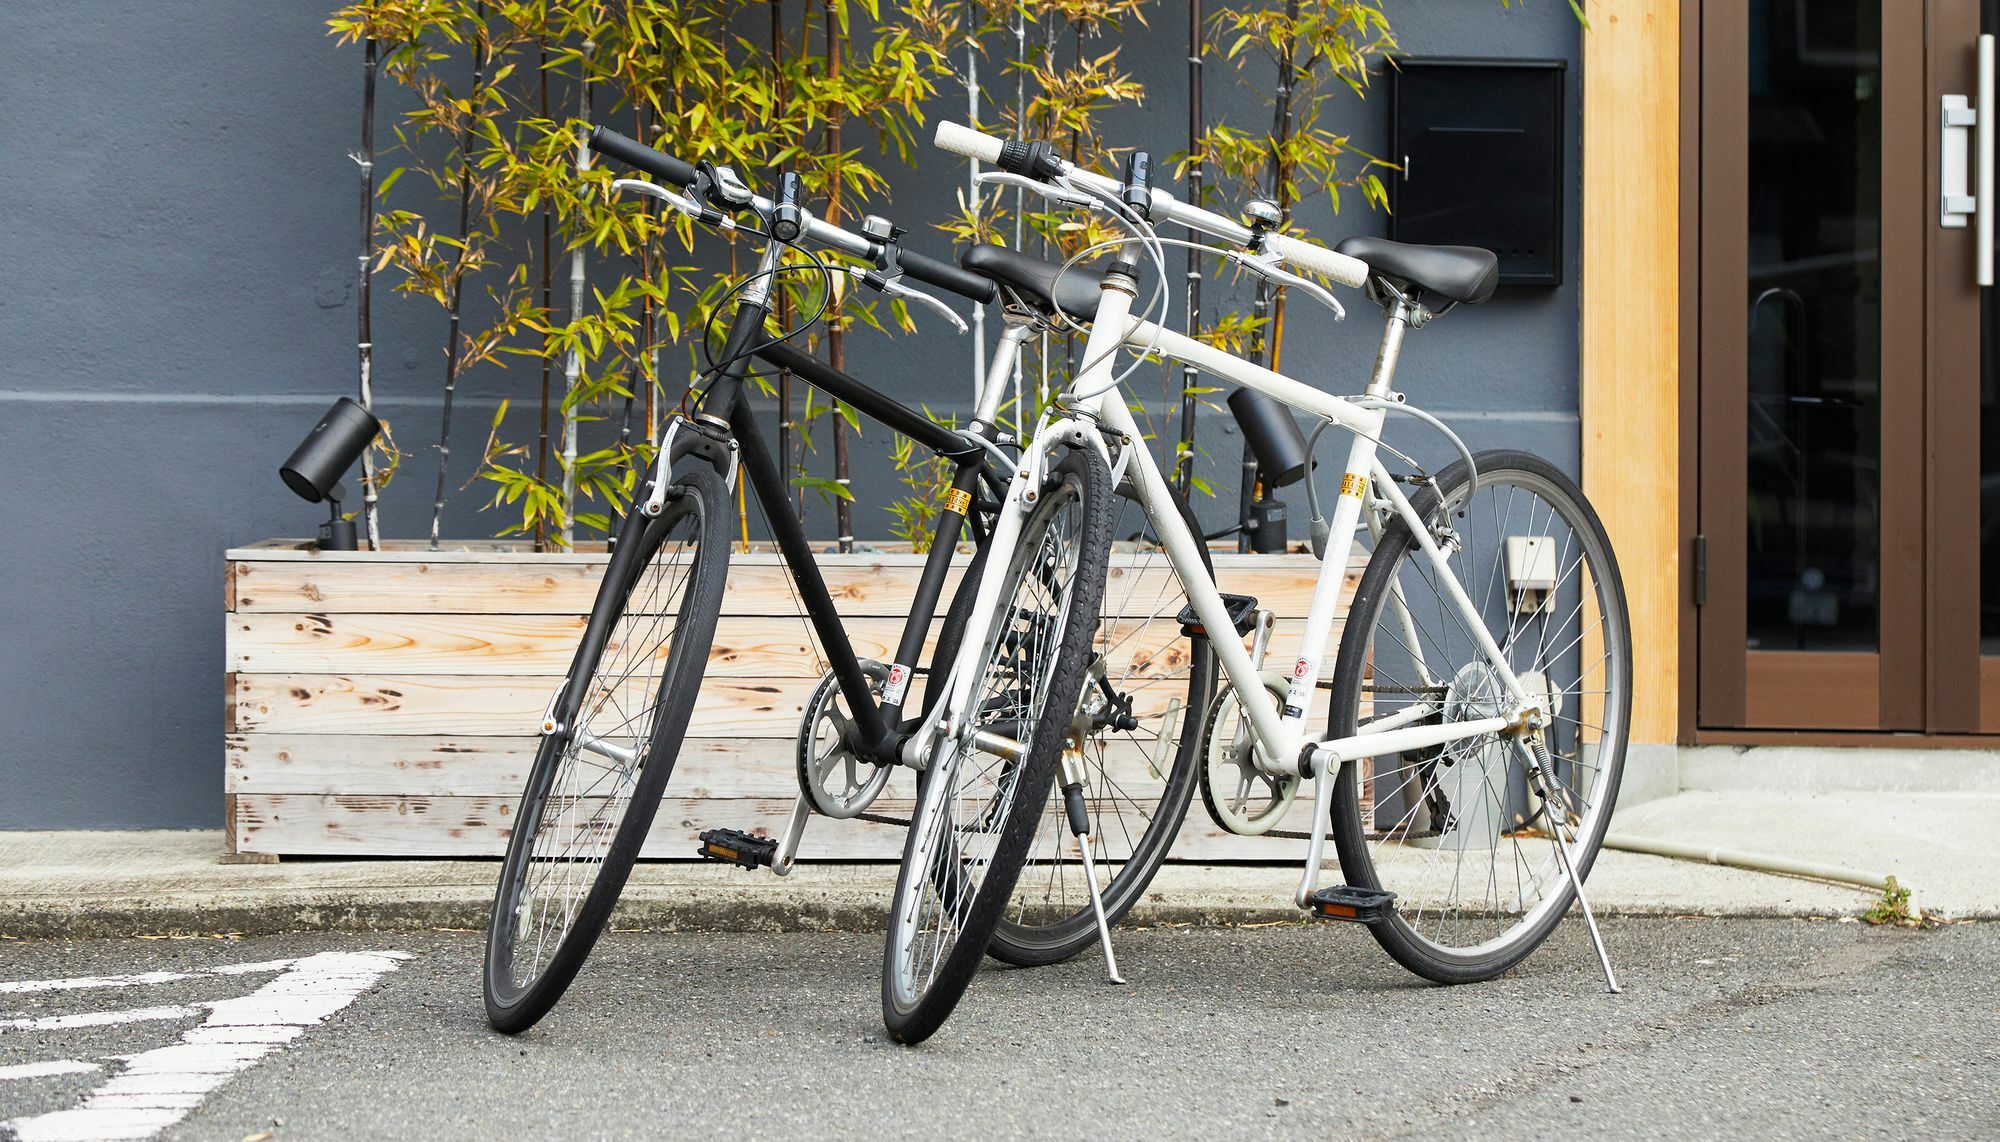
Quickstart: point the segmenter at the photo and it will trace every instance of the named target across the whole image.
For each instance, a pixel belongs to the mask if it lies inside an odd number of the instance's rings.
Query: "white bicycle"
[[[1311,822],[1295,903],[1314,917],[1361,922],[1396,960],[1423,977],[1448,984],[1493,978],[1526,958],[1575,902],[1581,909],[1609,989],[1619,987],[1581,886],[1602,843],[1617,794],[1629,729],[1632,632],[1610,540],[1579,488],[1553,464],[1519,451],[1472,452],[1438,419],[1411,406],[1392,388],[1403,338],[1454,306],[1486,300],[1498,279],[1492,253],[1350,237],[1333,250],[1270,230],[1270,217],[1244,225],[1153,189],[1131,163],[1124,182],[1067,163],[1046,144],[1006,140],[943,122],[937,146],[1000,168],[981,177],[1114,218],[1134,235],[1081,252],[1134,245],[1161,269],[1147,315],[1134,315],[1140,275],[1129,260],[1075,279],[987,261],[1002,290],[1052,303],[1090,324],[1080,370],[1034,434],[994,543],[1005,552],[1013,521],[1030,514],[1045,455],[1087,442],[1145,514],[1144,545],[1160,555],[1184,605],[1133,618],[1105,602],[1092,671],[1037,704],[1075,706],[1053,818],[1122,797],[1130,860],[1111,871],[1143,889],[1198,784],[1217,823],[1239,834],[1272,834],[1310,781]],[[1149,357],[1168,358],[1272,397],[1313,419],[1312,438],[1331,425],[1353,434],[1329,521],[1311,501],[1321,569],[1297,651],[1283,671],[1263,669],[1273,641],[1269,612],[1218,590],[1204,548],[1144,442],[1120,383]],[[1345,315],[1336,297],[1287,265],[1369,292],[1386,316],[1376,364],[1363,392],[1338,396],[1163,328],[1165,245],[1196,245]],[[1204,637],[1222,673],[1222,689],[1201,717],[1126,689],[1120,646],[1168,643],[1133,629],[1154,622]],[[891,921],[885,983],[907,978],[924,955],[915,897],[948,890],[953,840],[927,802],[918,817]],[[1145,749],[1121,761],[1090,745],[1105,723],[1084,711],[1123,710],[1123,728],[1155,718],[1165,734],[1204,733],[1200,750]],[[1381,441],[1389,415],[1408,413],[1448,437],[1460,459],[1432,473]],[[934,739],[956,736],[970,753],[1003,756],[1016,743],[950,721],[971,708],[971,670],[956,671],[952,695],[932,711]],[[982,646],[999,602],[995,583],[983,585],[964,645]],[[1111,823],[1078,821],[1087,891],[1099,903],[1091,840],[1114,834]],[[1359,537],[1371,554],[1350,605],[1341,606],[1348,548]],[[1210,248],[1157,235],[1158,223],[1182,225],[1228,244]],[[1332,691],[1326,735],[1307,726],[1317,689]],[[1347,884],[1319,885],[1329,834]],[[1323,655],[1343,617],[1332,676],[1323,685]],[[1071,553],[1070,567],[1104,568],[1101,551]],[[1095,526],[1074,539],[1109,548],[1112,531]],[[1114,980],[1108,926],[1100,903],[1096,924]],[[1094,306],[1074,301],[1083,279],[1098,288]],[[1392,474],[1383,452],[1415,470]]]

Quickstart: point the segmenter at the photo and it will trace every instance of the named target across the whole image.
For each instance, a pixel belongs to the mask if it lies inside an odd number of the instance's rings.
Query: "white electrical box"
[[[1506,572],[1515,614],[1524,614],[1549,609],[1557,583],[1557,546],[1551,536],[1507,536],[1504,545]]]

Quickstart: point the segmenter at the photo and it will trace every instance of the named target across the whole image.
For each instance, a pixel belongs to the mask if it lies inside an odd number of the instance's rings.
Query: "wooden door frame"
[[[1931,680],[1927,714],[1932,730],[1962,733],[2000,730],[2000,672],[1980,654],[1980,546],[1977,539],[1981,461],[1979,332],[1982,318],[1981,293],[1974,279],[1974,228],[1948,230],[1936,224],[1940,159],[1939,97],[1946,92],[1972,93],[1976,85],[1975,38],[1981,23],[1980,0],[1931,0],[1926,9],[1927,34],[1933,49],[1927,62],[1925,141],[1927,258],[1929,301],[1924,332],[1928,347],[1930,496],[1927,526],[1931,548],[1928,587],[1937,604],[1931,608],[1928,664]]]

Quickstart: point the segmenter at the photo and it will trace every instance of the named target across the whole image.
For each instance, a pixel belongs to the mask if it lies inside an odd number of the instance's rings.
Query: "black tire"
[[[1184,634],[1177,616],[1188,599],[1129,481],[1121,484],[1112,506],[1113,553],[1134,555],[1107,579],[1090,665],[1075,702],[1074,726],[1082,742],[1085,799],[1092,825],[1093,858],[1101,878],[1107,923],[1116,924],[1139,901],[1164,862],[1185,819],[1198,780],[1204,725],[1216,686],[1217,662],[1208,639]],[[1026,968],[1061,963],[1097,945],[1097,926],[1059,787],[1051,791],[1012,897],[987,950],[999,961]],[[1100,676],[1113,694],[1129,704],[1138,726],[1122,730],[1110,724]],[[1182,496],[1169,488],[1171,507],[1195,535],[1201,534]],[[1158,769],[1153,766],[1165,748],[1173,752]],[[1205,544],[1202,563],[1213,573]],[[1145,766],[1131,764],[1143,752]]]
[[[675,494],[655,520],[634,511],[627,517],[568,677],[586,680],[565,689],[553,712],[563,731],[544,736],[516,816],[490,919],[485,961],[485,1003],[490,1025],[506,1034],[526,1030],[549,1011],[574,979],[612,911],[651,826],[699,693],[721,604],[728,559],[729,496],[720,478],[707,465],[695,462],[676,475]],[[583,730],[601,730],[590,737],[629,754],[632,761],[607,765],[577,744]],[[596,806],[590,819],[579,824],[566,810],[580,804]],[[616,781],[608,798],[585,801],[609,779]],[[595,838],[589,849],[578,851],[578,838]],[[634,715],[626,705],[653,698]]]
[[[1555,928],[1576,895],[1559,871],[1549,831],[1564,830],[1579,877],[1585,877],[1602,843],[1617,796],[1629,727],[1632,667],[1629,616],[1609,537],[1579,488],[1552,464],[1524,452],[1492,451],[1477,454],[1478,487],[1467,495],[1468,474],[1461,460],[1411,498],[1421,517],[1453,528],[1453,568],[1522,681],[1540,677],[1555,718],[1545,738],[1567,805],[1559,825],[1529,783],[1527,746],[1498,734],[1343,764],[1332,796],[1332,834],[1347,883],[1399,893],[1391,914],[1369,930],[1396,962],[1428,980],[1451,984],[1489,980],[1521,962]],[[1411,531],[1398,519],[1386,528],[1360,581],[1341,640],[1330,713],[1330,734],[1338,739],[1358,733],[1364,698],[1372,719],[1421,714],[1420,702],[1470,718],[1498,713],[1500,687],[1482,656],[1452,654],[1453,644],[1470,645],[1462,618],[1439,601],[1438,630],[1466,633],[1425,636],[1433,601],[1424,591],[1433,575]],[[1564,533],[1548,614],[1506,593],[1501,536],[1555,536]],[[1465,869],[1466,856],[1490,836],[1489,870]],[[1383,618],[1398,584],[1405,604]],[[1515,504],[1524,489],[1531,499],[1524,518]],[[1573,542],[1579,569],[1563,570]],[[1432,885],[1447,885],[1448,899],[1436,901]],[[1550,505],[1546,517],[1533,508],[1534,497]],[[1586,633],[1604,646],[1595,660]],[[1377,810],[1397,815],[1385,830]],[[1602,690],[1584,683],[1601,670]],[[1466,884],[1479,899],[1457,899]],[[1453,509],[1438,513],[1441,493]],[[1405,653],[1413,640],[1424,655]],[[1456,864],[1437,855],[1456,851]],[[1503,561],[1483,571],[1488,557]]]
[[[882,989],[884,1022],[893,1038],[911,1044],[928,1039],[951,1013],[974,975],[1014,886],[1068,735],[1069,718],[1042,716],[1053,696],[1078,693],[1097,619],[1110,543],[1109,473],[1101,456],[1079,448],[1053,464],[1015,549],[989,555],[1005,559],[999,617],[987,641],[977,686],[977,725],[1022,741],[1019,759],[942,748],[920,777],[919,794],[887,927]],[[952,664],[941,661],[931,682],[941,690]],[[960,818],[961,803],[983,796],[985,806]]]

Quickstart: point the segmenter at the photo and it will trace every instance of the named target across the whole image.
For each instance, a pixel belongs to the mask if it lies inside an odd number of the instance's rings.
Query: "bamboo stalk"
[[[1279,207],[1282,219],[1289,216],[1286,181],[1281,154],[1288,142],[1293,120],[1293,97],[1296,72],[1292,56],[1292,47],[1288,39],[1281,47],[1277,65],[1277,87],[1273,101],[1274,115],[1271,150],[1267,168],[1271,200]],[[1261,318],[1271,315],[1271,323],[1263,327],[1257,339],[1253,360],[1277,369],[1281,354],[1277,314],[1282,308],[1282,291],[1274,289],[1269,282],[1260,279],[1253,307],[1254,316]],[[1285,8],[1288,32],[1296,26],[1299,7],[1298,0],[1287,0]]]
[[[845,554],[853,550],[851,485],[848,443],[838,400],[831,398],[835,482],[847,495],[837,496],[834,501],[838,551]],[[839,225],[842,187],[840,179],[843,109],[835,105],[829,112],[825,139],[833,163],[827,215],[829,223]],[[830,84],[839,85],[845,44],[837,12],[836,0],[823,0],[823,16],[826,41],[827,77]],[[828,364],[836,370],[844,368],[842,317],[842,298],[836,293],[828,337]]]
[[[565,398],[563,403],[562,488],[562,544],[566,549],[574,546],[576,482],[574,469],[577,447],[577,423],[571,406],[581,373],[580,351],[573,341],[565,360]],[[579,183],[589,164],[586,130],[591,115],[589,69],[595,42],[586,39],[579,67],[577,149],[574,169]],[[574,323],[582,314],[585,295],[585,258],[582,238],[580,234],[571,252],[570,283],[570,320]]]
[[[1188,137],[1189,162],[1185,176],[1185,199],[1191,204],[1201,204],[1205,176],[1201,143],[1204,125],[1203,91],[1205,39],[1202,30],[1203,13],[1201,0],[1188,0],[1188,76],[1189,98]],[[1194,391],[1199,383],[1199,372],[1193,365],[1182,365],[1181,415],[1174,470],[1175,482],[1184,497],[1191,491],[1194,462],[1194,436],[1198,402]],[[1197,250],[1186,250],[1184,333],[1192,339],[1201,333],[1201,287],[1204,268]],[[1187,227],[1185,237],[1191,241],[1203,240],[1196,230]]]
[[[1079,347],[1075,333],[1065,329],[1064,336],[1066,374],[1073,382],[1079,365],[1078,355]],[[1073,18],[1070,23],[1073,48],[1077,67],[1080,73],[1084,64],[1084,55],[1081,42],[1082,30],[1081,19]],[[1078,128],[1071,133],[1069,152],[1069,159],[1073,166],[1081,163],[1082,127]],[[1053,73],[1053,47],[1051,47],[1051,73]]]
[[[980,131],[980,57],[977,39],[966,35],[966,126]],[[972,306],[972,398],[977,401],[981,388],[986,382],[986,306]],[[972,218],[980,217],[980,161],[970,157],[966,162],[966,206],[972,210]]]
[[[376,88],[379,69],[378,42],[371,34],[365,41],[363,111],[360,152],[356,157],[360,172],[360,238],[358,258],[357,315],[358,397],[363,408],[372,412],[372,272],[375,253],[374,129]],[[378,492],[372,446],[363,452],[363,513],[365,538],[370,551],[380,549]]]
[[[1028,134],[1026,86],[1027,27],[1024,6],[1016,6],[1014,36],[1015,40],[1014,68],[1016,76],[1015,109],[1015,133],[1024,137]],[[1016,354],[1012,382],[1017,437],[1025,438],[1028,410],[1024,400],[1025,354]],[[1013,215],[1014,226],[1013,245],[1016,250],[1025,250],[1025,191],[1017,187],[1014,194]],[[1046,337],[1039,338],[1045,372],[1046,360]]]
[[[785,41],[783,23],[783,0],[769,0],[770,55],[775,99],[774,120],[783,124],[786,115],[785,86],[782,78],[785,53]],[[789,370],[781,370],[778,377],[779,409],[778,440],[778,459],[780,471],[789,477],[793,469],[793,376]],[[789,329],[793,316],[791,292],[774,281],[773,291],[776,298],[778,322],[781,328]],[[802,519],[804,510],[804,489],[800,488],[794,497],[797,515]]]
[[[645,374],[644,362],[650,356],[652,309],[650,297],[641,296],[640,343],[634,355],[620,417],[619,448],[626,457],[626,466],[636,472],[636,458],[631,451],[631,425],[637,396],[642,386],[648,386],[651,380]],[[635,139],[645,143],[649,135],[644,109],[635,98],[634,117]],[[640,242],[639,267],[641,280],[650,284],[651,267],[650,244],[649,240]],[[640,201],[641,217],[650,221],[652,199],[643,196]],[[635,476],[635,491],[639,487]]]
[[[445,386],[438,451],[437,479],[430,533],[430,549],[436,551],[440,545],[441,520],[445,502],[450,451],[450,435],[456,384],[462,357],[461,334],[462,295],[467,255],[470,247],[469,232],[473,177],[471,155],[474,127],[479,117],[488,43],[483,0],[475,4],[474,61],[470,101],[471,111],[461,131],[460,150],[460,180],[458,234],[463,244],[457,252],[451,273]]]
[[[549,451],[549,419],[552,367],[548,349],[553,334],[544,333],[540,365],[540,400],[538,437],[536,451],[536,484],[546,488],[546,473]],[[547,324],[553,317],[552,207],[546,198],[542,207],[539,263],[541,320]],[[546,26],[538,38],[538,114],[546,122],[550,115]],[[548,529],[546,515],[537,511],[535,527],[535,550],[540,552],[548,549]]]

